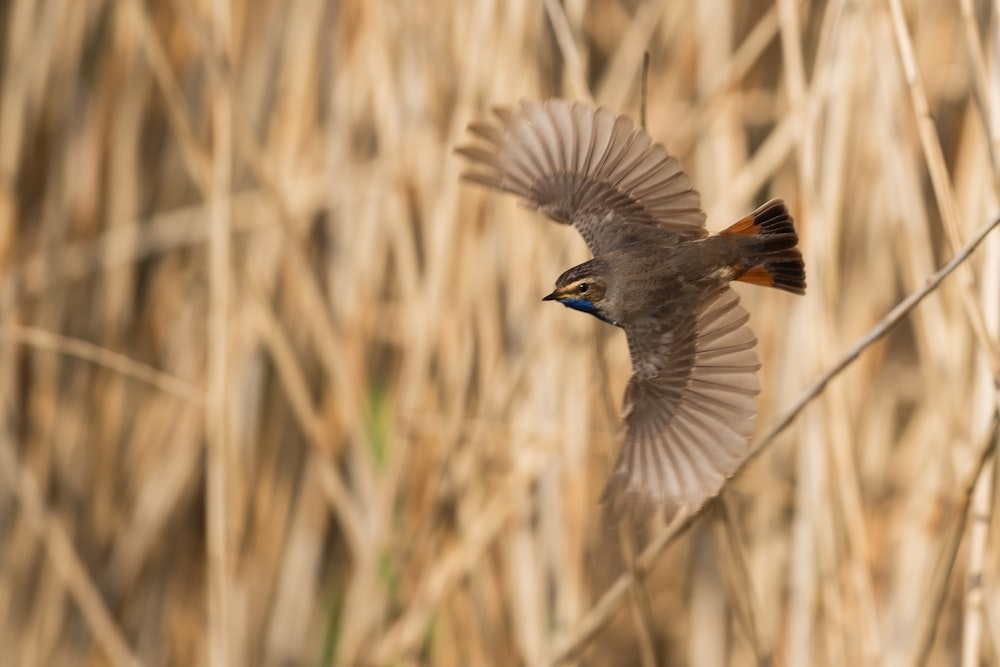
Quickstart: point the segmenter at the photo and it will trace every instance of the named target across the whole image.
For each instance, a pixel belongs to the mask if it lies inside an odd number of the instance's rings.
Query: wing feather
[[[671,517],[681,506],[694,510],[719,492],[724,481],[736,471],[749,453],[748,445],[753,429],[759,383],[756,375],[760,365],[755,350],[756,340],[748,324],[748,316],[734,290],[726,287],[707,296],[697,309],[668,331],[627,330],[634,371],[626,390],[622,426],[622,445],[603,496],[617,516],[628,512],[641,516],[662,505]]]
[[[471,169],[462,175],[469,180],[520,196],[525,202],[557,221],[575,226],[597,256],[625,243],[631,227],[652,226],[681,238],[699,238],[706,235],[699,197],[677,159],[625,116],[617,116],[605,108],[595,108],[555,98],[543,103],[523,101],[514,107],[494,109],[494,122],[474,122],[468,127],[474,141],[456,150],[470,161]]]

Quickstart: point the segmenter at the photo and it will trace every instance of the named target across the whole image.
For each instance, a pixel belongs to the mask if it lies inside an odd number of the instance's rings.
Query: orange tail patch
[[[754,215],[750,215],[741,219],[729,227],[719,232],[722,235],[755,235],[759,232],[760,227],[756,220]]]
[[[762,286],[775,287],[774,277],[766,267],[762,265],[754,267],[738,276],[735,280],[743,282]]]

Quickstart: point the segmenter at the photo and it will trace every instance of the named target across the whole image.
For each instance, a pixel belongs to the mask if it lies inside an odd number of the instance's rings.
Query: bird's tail
[[[779,199],[772,199],[719,234],[738,238],[735,280],[760,285],[773,287],[798,294],[804,294],[806,285],[803,258],[797,247],[798,237],[793,225],[793,221],[783,201]]]

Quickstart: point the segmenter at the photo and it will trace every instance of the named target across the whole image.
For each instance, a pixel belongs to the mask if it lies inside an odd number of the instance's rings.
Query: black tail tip
[[[793,247],[797,241],[797,235],[794,228],[793,220],[782,199],[772,199],[726,229],[719,233],[725,235],[764,237],[783,236],[795,241],[788,247]]]
[[[753,220],[754,226],[758,227],[757,235],[770,236],[786,234],[790,234],[797,237],[792,218],[783,200],[779,199],[772,199],[755,210],[750,216]]]
[[[795,230],[793,220],[783,200],[773,198],[751,213],[756,225],[760,228],[759,235],[766,237],[779,237],[772,240],[776,242],[781,238],[780,245],[785,249],[777,251],[774,257],[766,260],[762,265],[771,277],[773,287],[797,294],[804,294],[806,286],[804,261],[798,248],[798,236]],[[779,243],[773,243],[776,251]]]
[[[794,250],[795,257],[788,259],[772,260],[766,261],[763,265],[771,279],[771,286],[782,290],[801,295],[805,293],[806,286],[804,262],[798,250]]]

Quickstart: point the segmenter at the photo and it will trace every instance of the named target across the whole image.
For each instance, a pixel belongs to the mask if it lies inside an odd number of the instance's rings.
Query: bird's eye
[[[582,294],[587,292],[587,291],[589,287],[588,283],[584,282],[578,284],[578,292]]]

